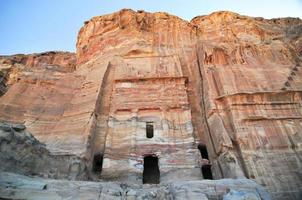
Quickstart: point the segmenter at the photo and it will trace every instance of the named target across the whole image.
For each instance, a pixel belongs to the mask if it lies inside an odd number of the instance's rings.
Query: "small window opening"
[[[103,155],[101,154],[96,154],[95,156],[94,154],[93,165],[93,171],[98,172],[100,173],[102,170],[103,159]]]
[[[199,143],[198,148],[203,159],[208,159],[209,161],[209,158],[206,146],[202,144],[200,144]]]
[[[144,158],[144,162],[143,179],[143,184],[159,184],[160,174],[159,168],[158,165],[158,157],[154,156],[147,156],[145,157]]]
[[[211,166],[212,165],[203,165],[201,169],[202,169],[202,174],[204,179],[213,179],[212,175]]]
[[[146,125],[146,137],[148,138],[152,138],[154,135],[154,127],[152,122],[147,122]]]

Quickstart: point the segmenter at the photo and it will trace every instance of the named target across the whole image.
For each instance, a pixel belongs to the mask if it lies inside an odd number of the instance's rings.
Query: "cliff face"
[[[57,54],[51,57],[43,55],[35,57],[0,58],[5,59],[10,71],[17,71],[5,77],[3,84],[11,86],[0,99],[0,119],[4,121],[24,123],[32,134],[45,144],[52,155],[76,155],[82,157],[91,173],[89,178],[94,179],[140,182],[146,167],[146,159],[150,157],[156,160],[160,173],[160,182],[209,178],[206,169],[211,169],[213,178],[245,178],[253,179],[268,189],[275,199],[298,199],[302,189],[301,171],[302,113],[302,69],[301,65],[302,47],[302,20],[293,18],[273,19],[254,18],[227,12],[219,12],[206,16],[195,17],[190,23],[168,13],[149,13],[142,11],[123,10],[119,12],[93,18],[84,25],[78,34],[76,62],[73,54]]]
[[[76,55],[72,53],[66,52],[57,52],[51,51],[53,52],[48,52],[37,54],[33,54],[25,55],[21,54],[10,56],[0,56],[0,96],[4,94],[7,91],[8,87],[21,80],[21,76],[23,80],[26,77],[30,77],[34,72],[36,73],[44,71],[55,71],[53,70],[64,72],[70,72],[75,69],[76,61]]]
[[[215,13],[209,16],[196,18],[191,21],[200,29],[199,38],[199,59],[202,64],[202,72],[204,79],[204,93],[207,97],[205,104],[205,113],[209,125],[210,135],[213,140],[213,154],[217,156],[218,163],[225,159],[221,156],[232,150],[236,156],[246,177],[255,179],[260,183],[267,186],[276,197],[290,198],[291,192],[301,190],[301,178],[297,169],[301,168],[301,91],[302,87],[301,58],[301,20],[293,19],[283,19],[267,20],[240,16],[232,13]],[[231,147],[226,150],[220,149],[220,145]],[[287,183],[285,188],[283,183]]]

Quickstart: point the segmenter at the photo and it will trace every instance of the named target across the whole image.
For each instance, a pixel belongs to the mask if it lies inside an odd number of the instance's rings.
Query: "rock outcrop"
[[[274,199],[300,199],[302,189],[302,63],[302,21],[296,18],[266,19],[243,16],[229,12],[218,12],[205,16],[197,16],[189,22],[163,12],[153,13],[125,9],[112,14],[95,17],[85,23],[78,35],[76,58],[71,54],[52,59],[45,57],[23,61],[19,58],[1,58],[8,60],[19,60],[10,62],[10,75],[0,74],[0,90],[3,95],[0,99],[0,120],[24,124],[53,156],[76,156],[85,161],[87,172],[87,178],[97,181],[120,181],[136,184],[146,181],[152,181],[167,184],[172,181],[191,181],[200,179],[249,178],[266,187]],[[231,190],[225,199],[244,194]],[[152,180],[147,180],[149,168],[152,174]],[[17,67],[18,62],[28,67]]]
[[[59,199],[66,200],[70,199],[81,200],[100,200],[107,199],[118,200],[125,199],[129,200],[136,199],[155,199],[159,200],[172,199],[178,200],[187,199],[211,200],[222,199],[226,200],[233,199],[270,200],[269,194],[261,186],[257,185],[254,181],[245,179],[231,180],[233,179],[215,180],[185,181],[167,184],[153,185],[141,185],[112,182],[95,182],[73,181],[46,179],[25,177],[25,176],[8,173],[0,172],[0,198],[7,199],[45,199],[50,200]]]
[[[85,162],[81,158],[74,156],[63,156],[53,155],[46,149],[44,144],[42,144],[31,134],[27,131],[25,126],[20,124],[14,124],[0,123],[0,148],[1,152],[0,157],[0,171],[9,171],[22,174],[34,176],[39,176],[47,178],[75,179],[79,179],[83,180],[87,179],[87,175],[85,171],[86,167]]]

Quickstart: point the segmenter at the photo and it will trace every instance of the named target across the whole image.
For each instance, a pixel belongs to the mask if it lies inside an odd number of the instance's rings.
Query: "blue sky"
[[[47,51],[52,50],[75,51],[75,47],[77,34],[84,22],[94,16],[115,12],[123,8],[130,8],[136,10],[142,9],[149,12],[164,11],[176,15],[184,19],[189,20],[198,15],[204,15],[216,11],[223,10],[227,10],[250,16],[261,16],[266,18],[283,17],[289,16],[302,18],[302,0],[0,0],[0,55],[6,55],[20,53],[30,53]]]

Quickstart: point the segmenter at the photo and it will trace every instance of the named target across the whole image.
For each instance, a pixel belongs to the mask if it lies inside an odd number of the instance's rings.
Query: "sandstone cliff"
[[[66,72],[72,72],[75,68],[76,62],[76,58],[75,54],[67,52],[56,52],[52,51],[50,52],[46,52],[38,54],[31,54],[27,55],[21,54],[10,56],[0,56],[0,96],[6,92],[8,87],[19,81],[24,78],[29,76],[35,72],[36,74],[43,71],[54,70]]]
[[[53,58],[44,57],[40,59],[17,57],[1,58],[1,62],[9,66],[10,76],[2,70],[0,107],[0,120],[10,122],[23,123],[39,141],[45,143],[49,152],[54,155],[77,155],[85,161],[92,180],[113,180],[140,183],[146,155],[157,156],[161,182],[196,180],[207,177],[199,168],[210,167],[214,179],[231,178],[249,178],[266,187],[275,199],[299,199],[302,189],[301,159],[302,125],[302,68],[301,64],[302,48],[302,21],[296,18],[266,19],[243,16],[229,12],[218,12],[205,16],[197,16],[189,22],[165,13],[150,13],[125,9],[112,14],[96,17],[86,22],[79,32],[77,44],[76,65],[74,55],[70,54]],[[148,127],[152,127],[152,139],[146,139],[145,133]],[[101,173],[93,170],[98,162],[94,159],[101,159]]]

